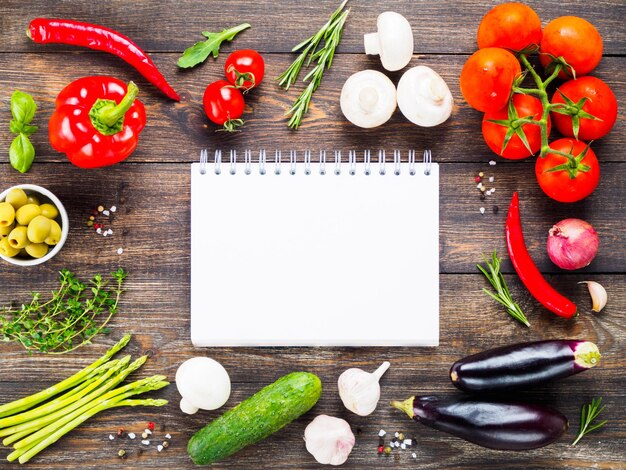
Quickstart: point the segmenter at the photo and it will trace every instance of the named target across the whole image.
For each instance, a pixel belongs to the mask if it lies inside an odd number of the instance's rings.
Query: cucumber
[[[322,391],[321,381],[316,375],[306,372],[294,372],[280,378],[208,424],[190,438],[187,448],[188,454],[195,464],[204,465],[216,462],[229,456],[249,445],[257,442],[269,436],[311,409],[317,403]]]

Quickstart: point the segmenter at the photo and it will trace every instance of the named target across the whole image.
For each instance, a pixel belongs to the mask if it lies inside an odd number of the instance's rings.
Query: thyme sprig
[[[302,80],[309,83],[294,103],[292,107],[285,115],[292,115],[287,125],[293,129],[298,129],[302,121],[303,116],[308,112],[311,99],[314,92],[320,86],[324,71],[331,66],[336,49],[341,39],[344,25],[350,10],[343,10],[348,0],[344,0],[333,13],[328,21],[317,33],[294,47],[292,52],[301,51],[296,59],[278,78],[279,86],[287,90],[296,82],[303,66],[308,66],[314,61],[314,66]]]
[[[579,442],[582,437],[594,430],[603,426],[607,423],[607,419],[592,425],[592,423],[599,415],[603,411],[605,407],[604,405],[600,406],[603,398],[593,398],[591,404],[583,405],[581,409],[580,430],[575,440],[572,444],[573,447]]]
[[[52,292],[50,299],[42,303],[40,293],[32,293],[32,301],[17,308],[10,306],[0,308],[0,334],[5,342],[17,342],[30,352],[35,351],[52,354],[64,354],[91,342],[96,335],[109,333],[107,325],[116,312],[123,290],[122,285],[128,273],[121,268],[110,274],[115,282],[111,284],[98,273],[87,283],[83,283],[69,270],[60,270],[60,284],[57,290]]]
[[[498,302],[505,306],[507,313],[518,321],[529,327],[530,325],[525,315],[517,303],[513,301],[510,293],[500,269],[501,259],[497,255],[496,250],[494,250],[490,262],[483,253],[483,258],[488,268],[488,272],[481,264],[476,266],[485,276],[489,281],[496,292],[495,294],[487,289],[483,288],[484,292]]]

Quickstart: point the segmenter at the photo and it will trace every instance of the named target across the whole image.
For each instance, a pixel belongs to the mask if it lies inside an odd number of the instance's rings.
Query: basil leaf
[[[21,133],[13,140],[9,150],[10,163],[14,169],[22,173],[28,172],[35,158],[35,151],[33,146],[28,137],[25,134]]]
[[[33,120],[37,107],[32,97],[28,94],[17,90],[12,94],[11,101],[11,111],[14,118],[18,123],[28,124]]]

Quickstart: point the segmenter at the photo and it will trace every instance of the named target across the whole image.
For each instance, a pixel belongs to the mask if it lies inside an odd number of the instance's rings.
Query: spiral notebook
[[[415,162],[415,153],[350,152],[342,157],[341,152],[297,152],[253,152],[207,155],[205,150],[200,162],[191,165],[191,338],[194,346],[437,346],[439,338],[439,169],[426,151],[424,161]]]

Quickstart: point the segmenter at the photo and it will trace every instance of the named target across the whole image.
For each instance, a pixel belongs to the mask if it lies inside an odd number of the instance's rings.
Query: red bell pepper
[[[146,118],[144,106],[136,97],[138,90],[137,86],[131,81],[127,87],[125,83],[115,78],[107,76],[92,76],[79,79],[71,83],[60,92],[56,100],[56,109],[49,121],[49,137],[51,145],[57,150],[66,154],[71,162],[80,168],[92,168],[112,165],[125,159],[136,149],[139,134],[145,126]]]

